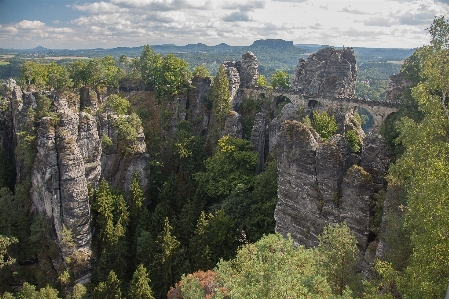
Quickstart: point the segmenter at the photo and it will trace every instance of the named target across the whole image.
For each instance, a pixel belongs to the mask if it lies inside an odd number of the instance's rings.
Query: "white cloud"
[[[82,5],[73,5],[73,8],[77,10],[87,12],[92,14],[105,13],[117,13],[121,11],[122,9],[118,6],[114,4],[101,1],[103,2],[85,3]]]
[[[239,11],[234,12],[230,13],[232,14],[226,15],[221,19],[226,22],[247,22],[251,21],[251,17],[249,16],[247,12]]]
[[[430,26],[434,16],[449,12],[449,6],[442,1],[420,0],[365,0],[343,1],[323,0],[317,1],[297,0],[109,0],[100,0],[92,2],[81,2],[68,6],[77,13],[77,17],[66,19],[63,14],[57,16],[59,22],[37,18],[33,21],[23,20],[17,23],[6,24],[0,23],[0,45],[42,45],[50,48],[54,45],[77,48],[128,46],[138,46],[148,43],[152,44],[173,43],[178,45],[201,42],[211,45],[222,43],[233,45],[250,45],[254,40],[262,38],[281,38],[299,43],[313,43],[352,46],[385,46],[412,47],[421,45],[429,41],[424,29]],[[234,22],[241,22],[238,27]]]
[[[36,21],[23,20],[16,24],[15,27],[19,29],[30,30],[36,30],[46,25],[43,22],[34,20]]]

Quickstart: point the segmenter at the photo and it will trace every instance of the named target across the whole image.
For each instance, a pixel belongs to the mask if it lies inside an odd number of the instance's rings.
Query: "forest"
[[[364,63],[360,66],[358,91],[362,96],[380,100],[387,84],[386,77],[398,71],[412,82],[402,98],[400,110],[387,119],[380,129],[387,143],[391,161],[387,177],[389,193],[394,194],[393,203],[385,214],[390,229],[387,235],[377,234],[388,241],[389,254],[375,261],[369,280],[356,266],[360,258],[354,235],[345,223],[330,225],[318,236],[319,244],[315,249],[296,245],[291,238],[275,234],[274,210],[277,202],[277,156],[270,155],[262,169],[255,171],[258,162],[257,153],[249,139],[254,116],[270,107],[269,99],[246,99],[242,105],[243,138],[220,135],[231,112],[229,84],[224,66],[218,63],[215,72],[198,60],[194,65],[171,53],[159,54],[149,45],[144,46],[139,56],[131,59],[124,55],[118,57],[108,56],[72,61],[63,64],[31,61],[21,63],[18,84],[36,96],[36,106],[28,111],[15,149],[1,148],[0,157],[0,298],[326,298],[443,298],[449,281],[449,231],[447,205],[449,190],[449,118],[447,94],[449,90],[449,22],[443,17],[437,17],[429,29],[431,43],[416,50],[401,67],[383,62]],[[143,131],[149,156],[147,185],[144,189],[141,178],[135,173],[128,190],[115,187],[103,178],[96,187],[89,187],[89,202],[92,227],[92,257],[83,256],[77,249],[72,230],[62,227],[63,241],[60,245],[49,237],[48,220],[34,212],[30,198],[31,179],[36,153],[39,124],[46,118],[54,128],[62,125],[52,95],[80,101],[81,90],[88,91],[88,100],[97,104],[96,109],[75,112],[98,114],[111,110],[116,116],[114,124],[118,129],[117,146],[125,158],[135,154],[137,137]],[[194,81],[212,82],[211,92],[203,102],[214,123],[206,134],[198,132],[201,119],[176,120],[173,107],[176,100],[195,92]],[[269,89],[290,87],[289,72],[281,67],[267,71],[271,67],[268,63],[257,79],[257,85]],[[315,112],[303,121],[326,140],[338,130],[335,119],[331,114]],[[5,94],[0,100],[0,121],[3,127],[12,108]],[[144,86],[143,90],[121,93],[118,88],[124,81]],[[74,280],[86,266],[91,273],[90,282],[82,284]],[[103,134],[100,144],[104,151],[110,150],[115,141]],[[52,261],[64,251],[63,271],[57,271]],[[361,151],[358,139],[347,135],[353,153]]]

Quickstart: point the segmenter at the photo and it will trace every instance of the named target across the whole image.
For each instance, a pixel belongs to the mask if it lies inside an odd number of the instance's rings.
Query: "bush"
[[[359,138],[354,130],[350,130],[345,133],[345,137],[347,140],[351,148],[351,151],[355,153],[359,152],[360,150],[361,143]]]

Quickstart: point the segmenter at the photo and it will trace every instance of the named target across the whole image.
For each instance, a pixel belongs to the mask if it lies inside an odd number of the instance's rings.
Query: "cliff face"
[[[328,47],[320,50],[316,53],[311,55],[305,60],[301,58],[298,63],[293,82],[293,88],[299,91],[307,97],[342,97],[351,98],[355,96],[355,86],[357,71],[355,56],[352,48],[347,48],[340,50]]]
[[[345,221],[356,236],[359,249],[363,254],[368,245],[370,232],[370,213],[374,192],[385,187],[379,180],[381,174],[385,174],[389,162],[385,152],[385,145],[382,137],[375,133],[368,135],[364,144],[360,159],[354,159],[348,143],[342,135],[335,135],[327,141],[323,141],[313,129],[299,122],[292,120],[288,120],[281,123],[277,142],[278,160],[278,203],[275,211],[276,231],[284,235],[291,234],[296,243],[308,246],[315,246],[319,243],[317,237],[326,225]]]
[[[97,186],[100,178],[105,178],[110,181],[113,186],[128,190],[135,172],[137,172],[145,188],[147,175],[145,168],[149,160],[146,150],[142,128],[137,138],[133,142],[133,150],[125,155],[120,145],[117,123],[112,121],[118,117],[112,113],[101,114],[96,117],[90,113],[78,111],[76,102],[65,98],[60,98],[50,93],[52,115],[34,121],[34,126],[37,130],[36,145],[35,149],[36,154],[30,174],[24,173],[21,159],[17,159],[17,182],[24,180],[26,175],[30,175],[31,181],[30,197],[32,202],[32,209],[36,215],[43,216],[49,226],[46,236],[57,244],[60,250],[60,255],[50,257],[54,267],[58,273],[65,270],[65,258],[74,252],[68,251],[63,241],[65,228],[71,231],[76,250],[84,257],[85,262],[75,275],[75,281],[88,281],[90,276],[89,272],[90,266],[89,260],[92,235],[88,188]],[[9,142],[16,146],[24,131],[29,125],[31,112],[36,109],[36,100],[32,93],[23,93],[18,85],[11,84],[9,97],[14,135],[17,140]],[[103,134],[115,142],[104,151],[101,140]]]

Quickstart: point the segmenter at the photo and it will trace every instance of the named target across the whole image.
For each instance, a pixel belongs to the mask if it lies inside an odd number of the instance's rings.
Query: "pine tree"
[[[132,282],[131,280],[128,296],[129,298],[138,299],[154,299],[153,293],[151,288],[149,284],[151,282],[146,269],[141,263],[136,270],[133,275]]]
[[[229,83],[225,68],[223,64],[218,68],[219,69],[213,81],[212,97],[214,105],[213,109],[216,116],[218,125],[219,125],[220,129],[224,128],[225,121],[231,110],[230,93],[229,88]]]
[[[108,276],[106,281],[102,282],[99,283],[95,288],[93,294],[93,298],[96,299],[121,299],[122,297],[120,287],[121,283],[114,271],[111,270]]]

